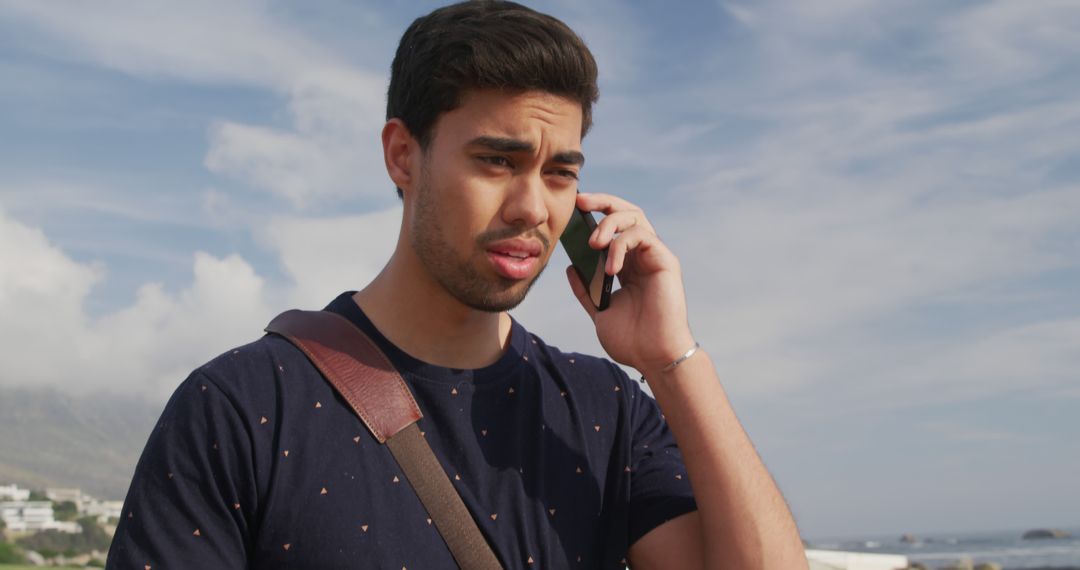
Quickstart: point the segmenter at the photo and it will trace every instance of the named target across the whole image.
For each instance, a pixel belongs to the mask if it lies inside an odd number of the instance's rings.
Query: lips
[[[539,265],[539,257],[543,250],[541,244],[532,240],[514,239],[497,242],[487,246],[488,256],[497,274],[505,278],[515,280],[525,279],[533,275]]]
[[[543,249],[540,243],[535,240],[519,239],[504,240],[487,245],[488,251],[519,258],[532,257],[537,257],[542,253]]]

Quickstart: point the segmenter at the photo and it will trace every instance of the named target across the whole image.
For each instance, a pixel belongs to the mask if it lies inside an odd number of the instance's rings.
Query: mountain
[[[164,404],[137,397],[97,394],[77,396],[65,394],[53,388],[28,388],[0,387],[0,484],[16,483],[25,488],[40,489],[47,487],[77,487],[101,499],[123,499],[139,456]]]

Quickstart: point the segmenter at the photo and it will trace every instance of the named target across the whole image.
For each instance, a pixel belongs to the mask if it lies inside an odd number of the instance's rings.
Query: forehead
[[[542,144],[555,146],[559,150],[580,150],[583,114],[580,103],[568,98],[541,91],[509,92],[497,90],[473,90],[465,93],[458,107],[441,115],[436,123],[434,131],[436,142],[441,138],[444,143],[460,144],[480,136],[496,136],[516,139],[533,143],[538,147]]]

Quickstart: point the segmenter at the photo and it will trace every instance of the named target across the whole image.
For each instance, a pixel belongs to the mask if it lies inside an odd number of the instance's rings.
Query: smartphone
[[[593,249],[588,242],[593,231],[597,226],[597,222],[591,213],[575,208],[569,223],[560,238],[561,242],[581,280],[587,286],[590,298],[597,309],[602,311],[608,307],[614,278],[605,272],[608,252],[606,248],[602,250]]]

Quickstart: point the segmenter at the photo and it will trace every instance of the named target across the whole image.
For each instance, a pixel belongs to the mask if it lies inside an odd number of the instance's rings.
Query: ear
[[[384,125],[381,136],[384,154],[384,161],[389,176],[398,188],[407,193],[411,190],[417,173],[413,170],[419,167],[418,155],[420,151],[418,143],[406,126],[399,118],[392,118]]]

